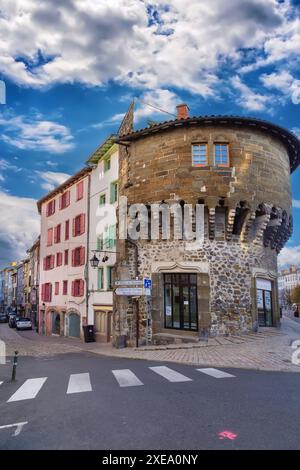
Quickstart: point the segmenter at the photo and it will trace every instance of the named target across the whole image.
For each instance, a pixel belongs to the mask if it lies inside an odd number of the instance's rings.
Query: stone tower
[[[152,125],[137,131],[130,129],[132,122],[131,111],[129,131],[124,125],[119,137],[121,152],[120,163],[119,196],[127,196],[128,207],[134,204],[180,204],[183,209],[186,204],[204,204],[204,239],[199,246],[191,247],[185,239],[179,240],[173,235],[166,239],[128,241],[118,240],[117,279],[149,277],[152,281],[152,295],[133,300],[129,297],[115,297],[114,319],[115,323],[115,345],[120,336],[127,339],[127,345],[135,344],[137,331],[140,344],[194,341],[206,336],[236,334],[257,331],[260,326],[278,326],[280,321],[277,282],[277,256],[292,232],[290,173],[296,169],[300,160],[300,142],[294,134],[269,122],[244,117],[226,116],[189,117],[187,105],[179,105],[177,119]]]

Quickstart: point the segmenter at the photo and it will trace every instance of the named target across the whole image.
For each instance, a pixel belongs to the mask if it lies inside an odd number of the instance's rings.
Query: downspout
[[[86,252],[86,264],[85,268],[86,272],[86,304],[87,320],[87,324],[89,324],[89,316],[88,318],[89,312],[89,253],[90,231],[90,202],[91,180],[91,175],[89,172],[88,177],[88,184],[87,205],[87,231]]]

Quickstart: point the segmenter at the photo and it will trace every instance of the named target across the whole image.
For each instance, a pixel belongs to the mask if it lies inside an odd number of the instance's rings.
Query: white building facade
[[[87,163],[93,167],[90,177],[91,183],[90,187],[89,208],[89,249],[88,258],[90,259],[95,255],[99,260],[99,265],[95,268],[89,263],[88,279],[89,287],[88,312],[88,324],[94,325],[95,337],[96,341],[107,342],[111,342],[112,332],[113,284],[114,282],[114,267],[116,260],[116,212],[118,201],[118,183],[119,155],[118,146],[115,142],[115,136],[111,135],[92,155]]]
[[[279,276],[278,277],[278,287],[279,291],[284,291],[291,292],[296,286],[300,285],[300,269],[293,265],[288,269],[282,270]]]

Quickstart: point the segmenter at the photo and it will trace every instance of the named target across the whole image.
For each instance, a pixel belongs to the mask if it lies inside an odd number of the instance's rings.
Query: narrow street
[[[52,348],[52,354],[20,355],[17,371],[17,381],[11,384],[12,356],[8,357],[6,365],[0,365],[0,449],[143,449],[147,445],[147,449],[298,449],[300,431],[299,398],[300,374],[295,372],[262,371],[239,368],[222,368],[202,365],[198,367],[170,362],[111,357],[77,349],[78,344],[69,339],[69,351],[64,339],[59,346],[59,338],[41,338],[30,332],[19,333],[8,329],[6,325],[0,325],[0,337],[19,337],[23,348],[27,345],[28,349],[43,345],[44,351]],[[289,321],[286,328],[291,328],[295,325]],[[298,335],[293,328],[291,335]]]

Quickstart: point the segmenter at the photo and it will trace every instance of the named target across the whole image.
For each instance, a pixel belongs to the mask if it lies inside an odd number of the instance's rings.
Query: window
[[[55,295],[59,295],[59,282],[55,282]]]
[[[42,284],[41,294],[41,298],[43,302],[50,302],[52,297],[52,287],[51,283],[44,283],[46,284]]]
[[[60,243],[61,239],[61,224],[57,225],[54,229],[54,243]]]
[[[53,243],[53,228],[49,228],[47,232],[47,246],[51,246]]]
[[[46,215],[47,217],[54,214],[55,212],[55,199],[51,201],[47,204],[46,211]]]
[[[104,172],[108,172],[106,171],[110,170],[111,164],[110,158],[106,158],[104,161]]]
[[[67,191],[61,195],[59,201],[59,207],[61,210],[69,206],[70,204],[70,191]]]
[[[85,262],[85,248],[83,247],[78,247],[73,250],[72,251],[72,266],[80,266],[84,264]]]
[[[56,254],[56,266],[58,267],[62,265],[62,253],[60,252]]]
[[[65,280],[63,282],[63,295],[67,295],[68,291],[68,282],[69,281]]]
[[[50,270],[54,268],[54,255],[49,255],[44,258],[44,270]]]
[[[97,239],[97,250],[102,251],[104,247],[104,241],[103,234],[102,234],[98,236]]]
[[[72,282],[72,296],[77,297],[79,297],[84,295],[84,280],[81,279],[77,279]]]
[[[107,288],[108,290],[112,290],[113,288],[113,281],[114,283],[113,274],[113,266],[108,266],[107,269]]]
[[[98,272],[97,285],[97,289],[99,290],[103,290],[104,286],[104,279],[103,274],[104,276],[103,268],[98,268]]]
[[[65,223],[65,240],[69,240],[69,224],[70,226],[69,221],[68,219]]]
[[[80,181],[77,185],[76,187],[77,201],[83,198],[84,186],[84,181]]]
[[[113,203],[117,201],[118,197],[118,183],[116,182],[112,182],[110,188],[110,202]]]
[[[73,219],[73,237],[78,236],[84,233],[85,231],[85,214],[81,214],[79,215]]]
[[[106,249],[107,248],[111,248],[116,246],[116,225],[111,225],[113,226],[109,226],[106,232],[105,240],[104,244]]]
[[[68,249],[64,251],[64,265],[68,265],[68,255],[69,251]]]
[[[106,201],[106,196],[105,194],[101,194],[99,198],[99,206],[101,206],[105,205]]]
[[[205,143],[200,143],[198,144],[193,144],[192,147],[192,165],[197,167],[198,166],[204,166],[208,165],[208,157],[207,144]]]
[[[229,166],[229,145],[226,143],[217,143],[214,145],[215,153],[215,165],[218,166]]]

